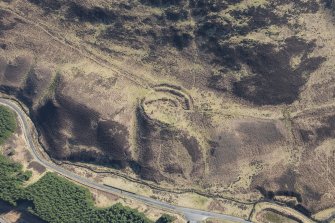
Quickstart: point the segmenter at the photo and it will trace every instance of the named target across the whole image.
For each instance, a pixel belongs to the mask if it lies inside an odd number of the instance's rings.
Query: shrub
[[[174,221],[175,219],[176,218],[167,214],[163,214],[156,222],[157,223],[170,223]]]

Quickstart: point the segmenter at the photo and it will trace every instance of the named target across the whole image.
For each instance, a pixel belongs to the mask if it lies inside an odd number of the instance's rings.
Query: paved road
[[[36,160],[38,162],[47,168],[54,171],[63,176],[79,183],[86,186],[110,193],[122,194],[123,196],[140,201],[150,206],[166,210],[183,214],[190,222],[200,222],[208,218],[212,218],[231,221],[232,222],[247,223],[251,222],[240,218],[232,216],[211,212],[177,206],[147,197],[136,194],[116,188],[97,183],[95,182],[77,175],[49,161],[44,159],[38,152],[38,150],[35,146],[34,141],[32,137],[31,130],[27,122],[27,116],[20,106],[13,101],[8,99],[0,98],[0,104],[1,104],[13,110],[17,113],[19,122],[25,137],[26,141],[33,156]]]

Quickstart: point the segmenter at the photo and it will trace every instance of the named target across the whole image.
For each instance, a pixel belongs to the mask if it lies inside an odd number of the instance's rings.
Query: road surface
[[[225,220],[233,222],[245,223],[249,223],[251,222],[240,218],[232,216],[211,212],[190,208],[178,206],[133,193],[116,188],[97,183],[83,177],[77,175],[49,161],[44,159],[40,154],[34,143],[31,132],[30,128],[27,121],[28,117],[22,109],[17,103],[10,99],[0,98],[0,103],[16,112],[18,116],[18,120],[25,138],[28,145],[28,148],[31,152],[34,159],[42,165],[49,169],[67,178],[86,186],[99,190],[110,193],[122,194],[122,196],[136,200],[144,203],[148,205],[153,207],[170,211],[182,214],[186,217],[188,221],[193,222],[200,222],[208,218],[212,218],[221,220]]]

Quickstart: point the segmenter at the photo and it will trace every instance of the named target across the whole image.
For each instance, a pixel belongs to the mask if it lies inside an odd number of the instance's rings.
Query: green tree
[[[15,116],[13,112],[4,106],[1,106],[0,104],[0,144],[4,142],[16,129],[16,125]]]

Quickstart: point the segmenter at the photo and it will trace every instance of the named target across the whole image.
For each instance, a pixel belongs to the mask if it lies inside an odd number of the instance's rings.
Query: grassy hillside
[[[335,179],[331,170],[335,169],[334,148],[335,137],[334,64],[335,30],[333,0],[226,0],[222,1],[202,0],[69,0],[0,1],[0,34],[3,41],[0,45],[0,91],[16,98],[26,105],[49,156],[60,161],[79,162],[101,171],[113,172],[137,183],[151,184],[153,189],[159,187],[167,191],[195,191],[212,196],[232,199],[245,203],[285,196],[285,200],[297,199],[297,208],[306,207],[307,216],[334,205]],[[223,205],[226,213],[247,217],[246,210],[237,205],[238,212]],[[162,191],[158,197],[179,204],[181,198]],[[106,174],[100,180],[108,182],[110,176]],[[209,201],[201,208],[211,210]],[[156,190],[148,189],[156,195]]]

